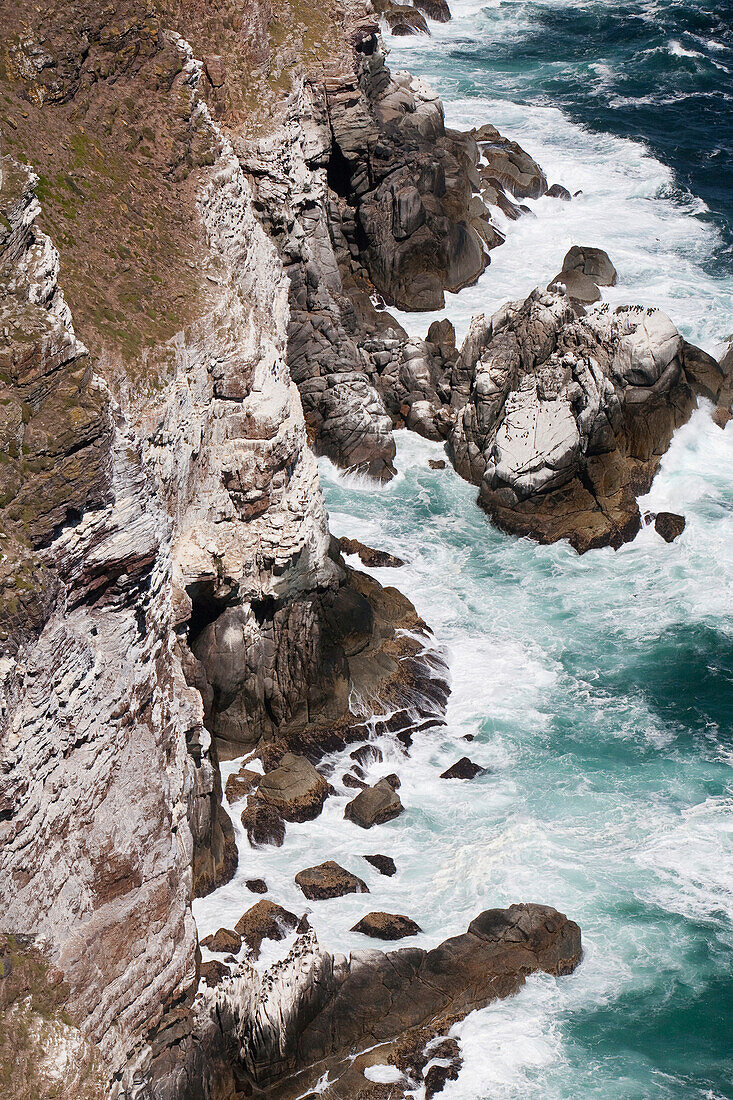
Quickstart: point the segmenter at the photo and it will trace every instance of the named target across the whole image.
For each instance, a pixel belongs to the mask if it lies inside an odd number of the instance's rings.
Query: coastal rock
[[[372,744],[365,744],[355,749],[350,752],[350,758],[363,767],[368,767],[374,763],[381,763],[383,760],[383,754],[378,745]]]
[[[675,429],[689,418],[699,393],[716,398],[724,376],[713,371],[702,353],[694,356],[667,316],[659,311],[629,307],[584,309],[562,293],[534,291],[524,302],[508,303],[490,319],[474,318],[454,376],[454,392],[457,402],[467,393],[467,403],[459,408],[448,443],[450,456],[459,474],[480,485],[479,500],[501,529],[546,543],[566,538],[579,553],[603,545],[618,546],[634,537],[641,526],[636,496],[647,491]],[[603,258],[583,250],[598,277],[612,278]]]
[[[353,800],[347,804],[344,813],[345,818],[366,829],[389,821],[400,815],[404,808],[399,797],[394,789],[386,780],[382,779],[375,785],[364,790]]]
[[[246,888],[254,893],[259,894],[267,893],[268,888],[265,879],[257,878],[255,879],[249,879],[245,881]]]
[[[614,286],[617,281],[617,272],[608,255],[604,250],[592,247],[574,245],[567,253],[563,262],[562,272],[579,271],[599,286]]]
[[[451,13],[447,0],[414,0],[415,7],[429,18],[437,22],[445,23],[451,20]]]
[[[351,930],[370,937],[386,940],[396,940],[419,934],[422,930],[414,921],[403,915],[375,911],[365,915]]]
[[[333,861],[326,861],[325,863],[309,868],[298,873],[294,880],[308,900],[323,900],[342,896],[349,893],[362,893],[369,892],[365,883],[359,878],[346,870]]]
[[[225,788],[225,794],[228,802],[232,804],[251,793],[259,783],[262,777],[259,773],[242,767],[238,773],[230,775],[227,780]]]
[[[201,980],[211,987],[216,987],[226,978],[230,977],[231,971],[229,967],[219,960],[209,960],[209,961],[201,963],[199,972]]]
[[[391,857],[379,854],[365,855],[363,858],[378,870],[380,874],[391,877],[396,873],[396,866],[394,861]]]
[[[402,3],[394,3],[389,0],[372,0],[372,6],[386,24],[393,35],[400,36],[419,34],[430,34],[429,28],[424,16],[418,8]]]
[[[301,1092],[313,1087],[324,1071],[324,1059],[332,1068],[331,1080],[337,1081],[345,1071],[340,1059],[365,1045],[382,1044],[378,1060],[404,1066],[415,1059],[415,1045],[422,1051],[433,1037],[444,1035],[450,1026],[473,1010],[520,990],[528,974],[540,970],[553,975],[570,974],[582,959],[579,926],[550,907],[529,904],[488,911],[472,922],[468,932],[451,938],[430,951],[412,947],[400,948],[387,954],[372,950],[352,952],[349,959],[334,959],[305,938],[294,946],[289,957],[255,1000],[251,1011],[233,1019],[233,1031],[238,1035],[243,1069],[259,1088],[268,1088],[299,1072],[298,1086]],[[215,1009],[226,1026],[233,1013],[233,999],[222,995]],[[261,1024],[277,1017],[283,1020],[282,1029],[273,1031]],[[285,1001],[299,1006],[295,1012],[282,1014],[278,1011]],[[415,1042],[415,1029],[425,1027],[429,1030]]]
[[[241,946],[241,936],[235,931],[225,928],[219,928],[217,932],[206,937],[200,941],[201,946],[208,948],[211,952],[224,954],[231,953],[236,955],[239,951]]]
[[[550,185],[546,193],[547,197],[552,198],[557,198],[567,202],[572,200],[571,192],[566,188],[558,183]]]
[[[282,758],[278,767],[262,777],[257,789],[256,798],[274,809],[285,821],[300,822],[311,820],[320,814],[325,800],[328,794],[328,786],[325,780],[305,757],[289,753]]]
[[[373,567],[387,567],[391,568],[400,567],[405,564],[402,559],[385,551],[377,550],[363,544],[357,540],[343,537],[338,540],[340,551],[345,554],[357,554],[365,566]]]
[[[285,834],[285,822],[278,809],[270,804],[255,798],[250,798],[246,807],[241,816],[241,823],[246,830],[250,844],[255,847],[271,844],[280,848],[284,842]]]
[[[235,931],[249,947],[254,958],[258,958],[263,939],[279,941],[296,928],[298,921],[297,917],[279,905],[267,900],[261,900],[248,910],[235,925]]]
[[[439,778],[446,779],[454,779],[469,780],[475,778],[476,776],[484,773],[486,769],[476,764],[467,757],[464,756],[442,773]]]
[[[343,785],[349,788],[360,790],[363,790],[367,788],[368,784],[356,776],[352,773],[346,773],[342,778]]]
[[[658,513],[655,518],[655,529],[660,536],[668,543],[672,542],[680,536],[684,530],[686,525],[686,521],[684,517],[674,513],[662,511]]]

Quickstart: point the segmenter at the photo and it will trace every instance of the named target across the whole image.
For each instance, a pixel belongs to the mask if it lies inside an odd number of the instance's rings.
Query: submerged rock
[[[400,815],[404,808],[397,793],[387,780],[382,779],[375,785],[364,790],[345,807],[344,816],[361,827],[366,829],[389,821]]]
[[[413,920],[403,915],[374,911],[365,915],[351,930],[371,937],[386,940],[396,940],[419,934],[422,930]]]
[[[370,891],[364,881],[346,870],[333,861],[327,861],[319,865],[304,870],[295,875],[295,881],[307,899],[312,900],[322,900],[343,896],[349,893],[365,893]]]

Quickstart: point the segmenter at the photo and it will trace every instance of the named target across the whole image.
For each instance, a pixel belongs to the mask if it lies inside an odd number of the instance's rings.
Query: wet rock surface
[[[343,554],[353,554],[358,555],[363,564],[372,567],[387,567],[391,568],[400,567],[405,564],[402,559],[385,551],[377,550],[367,546],[357,540],[343,537],[338,540],[340,549]]]
[[[373,938],[385,940],[397,940],[418,934],[423,930],[411,918],[398,914],[392,914],[379,911],[373,911],[362,917],[351,930]]]
[[[365,855],[363,858],[379,871],[380,874],[390,877],[396,874],[396,865],[392,857],[380,854],[374,854],[370,855]]]
[[[386,779],[382,779],[373,786],[365,789],[353,800],[347,804],[344,813],[345,817],[365,829],[388,822],[401,814],[404,808],[398,795],[392,786]]]
[[[349,893],[364,893],[369,892],[365,882],[333,861],[326,862],[299,872],[295,877],[295,881],[307,899],[312,900],[321,900],[339,897]]]
[[[261,900],[248,910],[235,925],[235,931],[248,946],[254,958],[258,957],[263,940],[268,939],[278,941],[284,939],[287,934],[296,928],[298,919],[295,915],[272,901]]]
[[[239,933],[230,929],[220,928],[217,932],[204,938],[200,942],[202,946],[214,953],[230,954],[229,953],[237,954],[240,950],[242,939]]]
[[[684,517],[670,512],[658,512],[655,518],[655,529],[666,542],[670,543],[674,541],[681,535],[684,530],[686,525],[686,521]]]
[[[478,765],[469,758],[464,756],[443,772],[440,776],[441,779],[454,779],[469,780],[484,773],[486,769]]]

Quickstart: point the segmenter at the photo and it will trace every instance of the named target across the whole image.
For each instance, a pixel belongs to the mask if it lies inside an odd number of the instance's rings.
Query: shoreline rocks
[[[615,548],[634,538],[642,524],[636,497],[647,492],[676,428],[690,419],[698,394],[717,401],[726,377],[714,359],[685,342],[667,316],[658,310],[601,305],[587,309],[567,295],[536,290],[523,302],[505,304],[491,319],[474,318],[455,373],[454,392],[459,402],[465,392],[469,400],[459,409],[448,442],[449,455],[460,475],[479,485],[479,502],[502,530],[547,544],[566,538],[579,554],[607,544]],[[584,263],[600,277],[614,277],[602,254],[580,249]]]
[[[359,920],[351,930],[369,937],[385,940],[396,940],[416,935],[422,932],[421,928],[410,918],[400,914],[392,914],[379,911],[372,911]]]
[[[343,896],[349,893],[365,893],[370,892],[365,882],[333,861],[327,861],[321,864],[304,870],[295,875],[295,881],[308,900],[325,900]]]
[[[382,779],[374,785],[364,790],[345,806],[344,817],[365,829],[393,820],[403,812],[404,808],[398,795],[387,779]]]

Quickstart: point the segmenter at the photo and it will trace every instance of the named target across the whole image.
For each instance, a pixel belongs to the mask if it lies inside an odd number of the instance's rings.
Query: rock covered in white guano
[[[658,310],[601,305],[585,309],[561,292],[537,291],[524,301],[506,304],[490,319],[474,318],[453,376],[453,392],[458,414],[448,442],[452,459],[460,474],[480,485],[479,500],[501,528],[548,543],[566,537],[579,552],[603,545],[617,546],[635,536],[641,523],[635,496],[646,492],[676,427],[688,420],[699,393],[716,400],[725,376],[714,359],[685,342],[666,314]],[[593,258],[598,276],[612,280],[613,272],[602,256]]]

